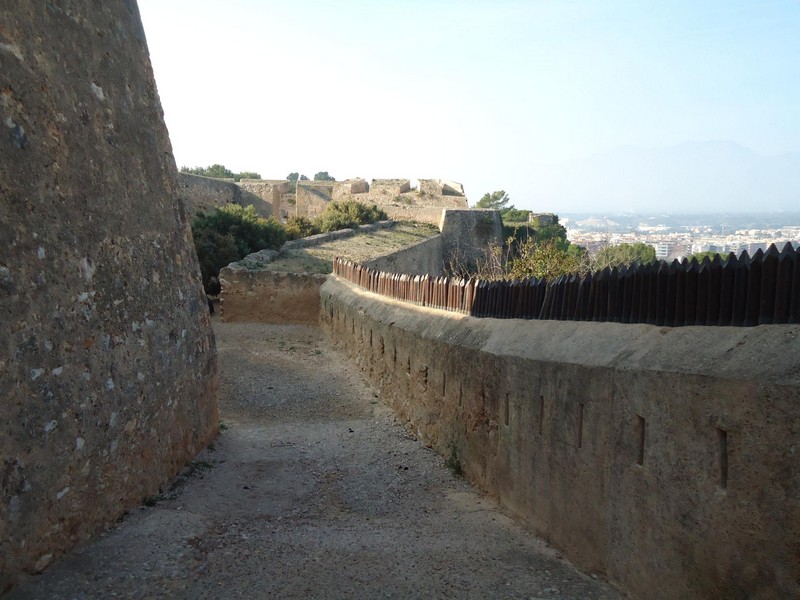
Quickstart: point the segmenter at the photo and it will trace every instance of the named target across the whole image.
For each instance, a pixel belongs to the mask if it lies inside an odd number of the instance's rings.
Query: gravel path
[[[70,555],[8,596],[13,599],[174,598],[615,598],[619,595],[605,584],[578,572],[553,549],[523,530],[497,510],[493,502],[447,471],[441,458],[407,433],[378,399],[353,365],[326,342],[317,327],[214,323],[222,369],[220,400],[223,429],[212,450],[203,453],[153,506],[136,509],[119,524],[90,545]]]

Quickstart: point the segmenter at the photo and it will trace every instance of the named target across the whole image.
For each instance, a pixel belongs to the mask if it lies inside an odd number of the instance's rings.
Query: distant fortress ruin
[[[358,178],[341,181],[298,181],[296,187],[288,180],[244,179],[237,183],[230,179],[214,179],[181,172],[180,177],[183,198],[190,216],[199,211],[207,212],[229,203],[253,205],[258,214],[283,219],[293,216],[313,217],[321,213],[331,201],[356,200],[365,204],[375,204],[395,220],[411,220],[439,224],[442,209],[464,209],[469,207],[462,184],[453,181],[430,179],[372,179],[370,183],[364,179]]]

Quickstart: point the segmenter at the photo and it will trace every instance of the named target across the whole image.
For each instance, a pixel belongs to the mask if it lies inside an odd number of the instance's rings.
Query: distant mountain
[[[588,158],[546,168],[536,173],[534,204],[556,208],[561,212],[600,211],[608,213],[616,211],[661,212],[720,212],[796,210],[800,203],[800,153],[790,153],[774,156],[764,156],[732,142],[686,142],[676,146],[656,148],[624,147]]]

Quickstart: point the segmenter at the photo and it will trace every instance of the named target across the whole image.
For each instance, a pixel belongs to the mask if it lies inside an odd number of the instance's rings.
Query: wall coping
[[[625,370],[660,371],[793,386],[800,386],[800,364],[797,360],[797,351],[800,346],[800,325],[763,325],[748,328],[688,326],[673,328],[639,324],[479,318],[428,307],[422,307],[370,293],[332,274],[322,288],[322,292],[345,296],[378,319],[414,333],[422,338],[458,340],[458,344],[501,356],[518,357],[542,362],[576,364]],[[686,355],[696,356],[697,360],[687,366]],[[422,313],[430,318],[418,319]]]

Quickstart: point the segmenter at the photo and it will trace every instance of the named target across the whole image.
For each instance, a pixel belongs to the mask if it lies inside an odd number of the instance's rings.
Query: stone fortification
[[[306,217],[312,219],[322,213],[333,198],[334,187],[334,182],[324,181],[298,181],[295,196],[296,207],[293,215]]]
[[[318,324],[319,291],[325,276],[308,273],[275,273],[270,271],[268,263],[287,252],[392,226],[393,220],[350,229],[321,234],[287,242],[280,251],[262,250],[224,268],[220,271],[222,320],[229,321]],[[377,270],[410,274],[439,276],[447,274],[446,267],[453,262],[452,248],[458,248],[458,264],[475,263],[483,259],[485,247],[502,242],[500,232],[494,226],[496,220],[499,224],[499,213],[495,211],[444,211],[442,226],[443,233],[400,250],[368,260],[364,265]],[[457,244],[454,236],[462,238]]]
[[[428,179],[421,179],[413,187],[410,179],[374,179],[368,184],[364,179],[352,179],[339,182],[309,181],[298,182],[296,206],[293,214],[312,218],[320,214],[332,200],[340,201],[353,200],[369,205],[374,204],[386,212],[391,219],[403,221],[419,221],[440,225],[443,209],[467,209],[468,205],[462,185],[456,182]]]
[[[445,262],[443,258],[442,239],[441,234],[399,251],[369,260],[363,263],[366,267],[379,271],[423,276],[428,275],[437,277],[445,274],[444,268]]]
[[[239,183],[240,188],[246,193],[259,197],[270,206],[271,216],[280,220],[284,219],[292,213],[289,210],[294,199],[294,192],[290,183],[286,180],[243,179]]]
[[[274,272],[267,269],[271,261],[292,251],[393,227],[392,220],[360,226],[356,228],[324,233],[286,242],[279,251],[263,250],[249,255],[242,260],[230,264],[219,272],[222,289],[220,297],[221,319],[226,322],[251,322],[309,324],[318,325],[320,288],[327,276],[323,274]]]
[[[449,209],[443,211],[440,224],[440,229],[442,233],[442,252],[448,271],[460,273],[465,272],[473,273],[477,271],[479,265],[487,260],[487,253],[492,246],[503,245],[503,228],[502,221],[499,211],[480,209],[458,210]]]
[[[564,552],[576,565],[609,578],[637,597],[672,598],[800,598],[800,504],[798,490],[800,471],[795,453],[800,427],[796,416],[800,385],[796,356],[800,326],[764,326],[752,328],[663,327],[602,323],[479,319],[403,304],[360,291],[332,277],[322,287],[321,323],[335,341],[347,349],[397,412],[411,424],[420,437],[463,468],[467,478],[495,496],[515,516]]]
[[[252,180],[245,180],[239,185],[232,180],[205,177],[186,173],[179,173],[180,191],[181,198],[191,219],[197,212],[212,213],[215,209],[230,204],[238,204],[244,206],[252,205],[258,215],[265,217],[278,216],[277,210],[280,205],[280,192],[274,193],[284,187],[288,188],[288,182],[265,182],[257,184],[251,184]]]
[[[136,3],[123,0],[56,2],[9,0],[0,5],[0,254],[0,345],[0,594],[25,574],[45,568],[59,554],[102,530],[147,496],[155,494],[215,435],[218,424],[215,399],[216,365],[214,342],[186,213],[179,199],[178,177],[155,85]]]
[[[262,216],[271,216],[283,220],[290,216],[302,216],[312,219],[322,213],[331,201],[355,200],[365,204],[375,204],[395,220],[424,222],[440,225],[443,209],[467,209],[468,205],[461,183],[443,180],[421,179],[412,187],[411,179],[373,179],[371,183],[359,178],[342,181],[298,181],[296,191],[288,180],[263,180],[247,179],[236,183],[232,180],[216,179],[181,173],[182,196],[191,216],[198,210],[208,212],[217,207],[230,203],[255,206],[256,212]]]

